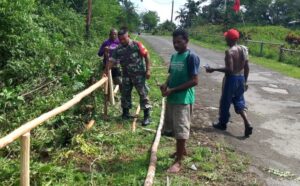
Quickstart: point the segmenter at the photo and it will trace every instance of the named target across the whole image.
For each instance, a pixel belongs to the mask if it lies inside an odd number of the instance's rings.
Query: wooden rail
[[[45,113],[38,117],[22,125],[4,137],[0,139],[0,149],[8,145],[14,141],[19,138],[21,139],[21,169],[20,186],[30,186],[30,132],[39,125],[61,113],[69,109],[79,102],[84,98],[100,87],[104,85],[105,98],[104,115],[107,116],[108,104],[109,99],[113,105],[114,103],[114,96],[118,91],[118,89],[113,90],[113,84],[112,77],[110,72],[108,77],[104,77],[100,80],[94,84],[78,94],[73,97],[73,98],[62,105],[46,113]],[[95,121],[93,119],[89,124],[88,128],[92,127]]]
[[[107,78],[102,78],[102,79],[87,89],[78,94],[74,96],[75,97],[62,105],[48,112],[43,114],[37,118],[34,119],[26,123],[6,136],[0,139],[0,148],[2,148],[14,141],[18,138],[26,133],[30,132],[31,130],[44,122],[49,119],[67,110],[79,102],[85,97],[98,88],[104,84],[107,80]]]

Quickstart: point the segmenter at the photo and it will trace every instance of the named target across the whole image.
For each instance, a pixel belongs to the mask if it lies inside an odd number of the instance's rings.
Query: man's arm
[[[176,87],[172,88],[167,88],[167,89],[164,93],[163,91],[163,96],[168,96],[173,93],[182,91],[198,85],[198,75],[194,75],[190,80]]]
[[[182,91],[198,85],[198,75],[193,75],[190,80],[185,83],[173,88],[167,88],[167,91],[166,89],[164,93],[163,91],[163,96],[168,96],[173,93]]]
[[[103,42],[98,52],[98,56],[101,57],[104,55],[104,50],[106,46],[106,42]]]
[[[165,93],[164,91],[163,96],[167,96],[173,93],[179,92],[190,88],[198,85],[198,77],[200,65],[200,61],[199,57],[194,54],[190,54],[190,57],[188,57],[188,69],[190,78],[189,81],[186,82],[176,87],[172,88],[166,88]]]
[[[208,73],[211,73],[215,71],[226,73],[230,74],[231,73],[233,72],[233,60],[231,55],[228,50],[226,50],[225,55],[225,67],[221,68],[215,68],[207,67],[206,70]]]
[[[113,67],[114,63],[115,63],[119,60],[118,57],[116,50],[114,50],[112,54],[112,57],[108,59],[107,63],[106,64],[103,76],[107,76],[110,69]]]
[[[167,89],[168,84],[170,76],[169,74],[164,84],[160,85],[160,89],[163,96],[164,93]]]
[[[151,75],[151,68],[150,70],[151,66],[150,57],[148,53],[145,58],[146,68],[146,79],[149,79]]]
[[[244,68],[244,72],[245,82],[247,83],[248,78],[250,70],[249,66],[249,62],[250,61],[246,60]]]
[[[104,78],[106,76],[108,76],[109,72],[109,71],[112,67],[113,66],[113,62],[110,60],[108,60],[105,66],[105,68],[103,74]]]

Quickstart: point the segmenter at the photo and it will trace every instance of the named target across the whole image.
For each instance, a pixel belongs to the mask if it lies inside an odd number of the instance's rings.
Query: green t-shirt
[[[190,80],[191,77],[189,73],[188,63],[187,59],[191,51],[187,51],[179,55],[178,53],[172,55],[169,70],[170,78],[169,76],[168,86],[169,88],[173,88],[185,83]],[[195,101],[195,93],[194,86],[190,88],[179,92],[173,93],[167,97],[167,103],[172,104],[193,104]]]

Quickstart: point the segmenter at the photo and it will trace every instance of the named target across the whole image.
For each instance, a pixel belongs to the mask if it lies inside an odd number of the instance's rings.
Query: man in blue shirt
[[[111,56],[113,52],[117,47],[120,43],[117,36],[117,30],[113,28],[110,31],[109,37],[110,38],[103,42],[98,52],[98,56],[101,57],[103,56],[103,69],[105,69],[106,64]],[[114,66],[111,70],[113,79],[113,84],[121,86],[122,81],[120,68],[118,66]]]

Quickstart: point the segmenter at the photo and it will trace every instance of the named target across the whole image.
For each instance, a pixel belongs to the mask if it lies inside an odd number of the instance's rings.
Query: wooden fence
[[[90,94],[94,91],[103,86],[104,86],[105,97],[104,112],[105,117],[107,117],[108,105],[108,101],[109,99],[112,105],[116,104],[115,103],[114,98],[114,94],[118,93],[119,88],[118,86],[114,87],[113,86],[112,76],[110,71],[108,77],[103,77],[102,79],[83,91],[76,95],[70,100],[62,105],[22,125],[18,128],[4,137],[0,139],[0,149],[3,148],[13,142],[20,137],[21,143],[21,168],[20,185],[25,186],[30,186],[30,132],[35,128],[46,121],[67,110],[74,106],[75,104],[79,103],[82,99]]]

